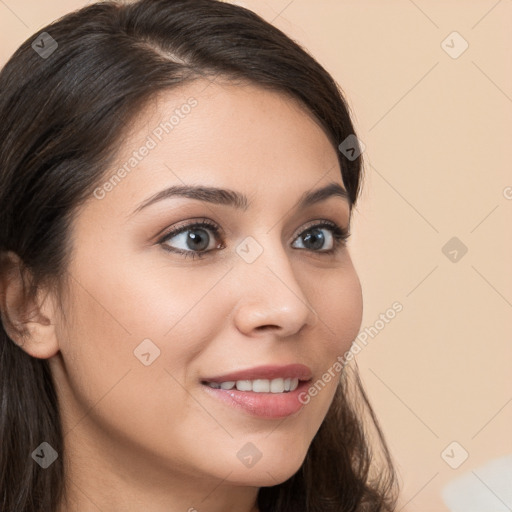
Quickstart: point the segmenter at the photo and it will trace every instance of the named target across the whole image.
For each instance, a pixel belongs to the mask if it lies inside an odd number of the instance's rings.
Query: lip
[[[302,364],[291,364],[281,366],[273,365],[261,366],[225,374],[221,376],[203,378],[201,387],[209,396],[220,401],[227,406],[240,410],[258,418],[275,419],[286,417],[299,412],[305,404],[298,399],[309,387],[312,376],[311,368]],[[264,379],[272,380],[276,378],[299,378],[299,386],[293,391],[280,393],[244,391],[240,391],[235,388],[230,390],[216,389],[208,386],[205,382],[214,382],[218,383],[230,381]]]
[[[299,381],[298,387],[293,391],[282,393],[240,391],[235,388],[230,390],[216,389],[210,387],[205,384],[201,385],[202,389],[212,397],[231,407],[246,412],[255,417],[269,419],[277,419],[289,416],[300,411],[305,404],[299,400],[300,395],[306,391],[310,385],[310,381]]]
[[[287,365],[267,365],[255,367],[249,369],[233,372],[218,376],[202,378],[202,382],[213,382],[220,383],[229,381],[248,380],[262,379],[291,378],[297,378],[301,381],[311,380],[312,376],[312,371],[308,366],[301,364],[289,364]]]

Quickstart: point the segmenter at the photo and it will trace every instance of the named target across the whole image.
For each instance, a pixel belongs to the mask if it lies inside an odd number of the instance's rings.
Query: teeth
[[[284,379],[275,379],[269,382],[269,391],[273,393],[281,393],[285,391]]]
[[[252,391],[253,387],[252,386],[252,382],[249,380],[238,380],[240,381],[236,381],[236,386],[237,390],[244,391]]]
[[[253,392],[270,392],[270,381],[265,379],[257,379],[252,382],[252,388]]]
[[[240,391],[250,391],[258,393],[280,393],[294,391],[298,386],[299,382],[299,378],[278,378],[273,380],[265,379],[246,380],[232,381],[228,381],[220,383],[208,382],[207,385],[215,389],[231,390],[235,388]]]

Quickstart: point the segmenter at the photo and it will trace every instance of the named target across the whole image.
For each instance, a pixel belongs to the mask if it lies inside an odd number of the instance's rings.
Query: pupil
[[[198,228],[195,232],[190,232],[188,238],[187,242],[189,242],[193,250],[205,250],[208,246],[208,236],[205,231]],[[199,235],[194,233],[201,232],[206,234],[203,238]],[[201,242],[203,242],[202,244],[201,246]]]
[[[315,249],[319,249],[323,246],[324,240],[324,236],[322,232],[318,229],[315,229],[309,232],[311,233],[302,238],[305,244],[312,240],[312,248]]]

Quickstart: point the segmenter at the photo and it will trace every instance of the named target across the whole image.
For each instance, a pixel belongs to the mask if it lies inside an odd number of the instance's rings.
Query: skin
[[[138,117],[116,158],[120,167],[162,121],[192,96],[199,104],[118,184],[100,200],[93,196],[77,210],[72,226],[73,247],[62,295],[43,294],[27,326],[29,333],[22,346],[31,356],[48,358],[60,403],[66,453],[67,501],[60,509],[81,512],[113,511],[256,512],[257,489],[285,481],[297,471],[332,401],[337,381],[333,379],[297,413],[284,419],[260,419],[213,399],[203,389],[200,378],[265,364],[306,363],[312,370],[316,382],[348,348],[360,329],[363,305],[360,283],[346,245],[330,256],[305,246],[299,235],[314,221],[329,220],[345,228],[350,224],[349,201],[336,195],[301,211],[294,208],[303,193],[336,182],[344,188],[336,151],[316,121],[294,99],[253,86],[216,81],[212,85],[200,80],[160,95]],[[142,201],[168,186],[187,183],[229,188],[249,196],[247,211],[182,197],[165,199],[131,215]],[[164,245],[191,250],[181,234],[159,245],[157,235],[167,228],[192,222],[207,218],[223,230],[219,240],[225,248],[215,249],[215,232],[209,232],[212,251],[199,260],[165,251]],[[248,236],[253,237],[264,251],[253,263],[247,263],[235,249]],[[160,349],[160,356],[146,367],[133,352],[147,337]],[[250,470],[237,459],[237,452],[250,441],[263,455]],[[14,279],[8,287],[6,308],[17,302],[20,288]],[[330,249],[330,228],[323,228],[326,249]],[[109,178],[118,167],[113,166],[105,176]]]

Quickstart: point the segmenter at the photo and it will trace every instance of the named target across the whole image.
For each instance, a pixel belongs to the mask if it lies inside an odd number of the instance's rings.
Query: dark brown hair
[[[65,273],[69,255],[70,221],[76,209],[100,183],[123,141],[123,135],[138,114],[157,94],[202,77],[247,81],[294,97],[316,117],[335,148],[354,132],[349,110],[338,85],[322,66],[294,41],[250,10],[216,0],[142,0],[129,4],[113,1],[96,3],[69,14],[42,29],[19,47],[0,72],[0,273],[8,272],[5,256],[9,250],[17,255],[27,273],[26,295],[31,297],[44,282],[58,286]],[[357,366],[346,366],[330,410],[312,442],[301,468],[286,482],[259,490],[258,501],[260,512],[360,512],[393,510],[396,499],[396,477],[386,444],[358,376]],[[4,329],[7,314],[3,310],[0,330],[0,509],[4,512],[55,512],[63,497],[65,477],[62,434],[57,397],[47,359],[33,358],[11,340]],[[362,174],[362,158],[348,159],[338,152],[342,176],[352,207],[357,201]],[[60,454],[55,462],[44,470],[32,460],[31,453],[44,440]],[[31,45],[45,31],[58,45],[50,55],[50,40],[46,38],[46,56]]]

